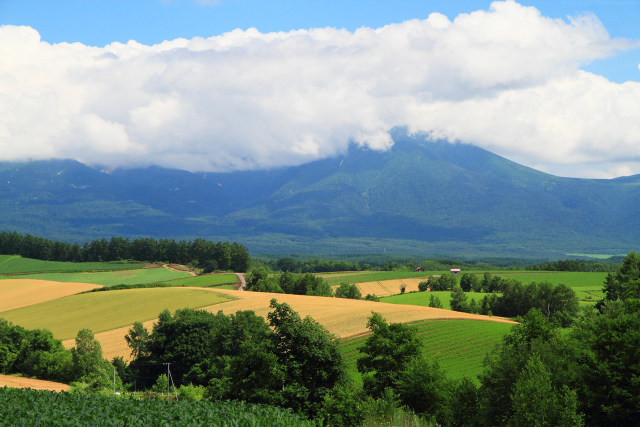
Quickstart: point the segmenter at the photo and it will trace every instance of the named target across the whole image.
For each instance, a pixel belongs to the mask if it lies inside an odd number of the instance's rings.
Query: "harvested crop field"
[[[42,380],[19,377],[4,375],[0,375],[0,387],[6,386],[12,388],[29,388],[37,390],[64,391],[70,391],[70,386],[66,384]]]
[[[216,289],[215,291],[204,289],[203,291],[214,292],[237,298],[231,301],[202,308],[208,311],[215,313],[221,310],[228,314],[241,310],[253,310],[256,314],[265,317],[270,310],[269,303],[274,298],[279,302],[286,302],[303,317],[309,315],[338,337],[342,338],[360,335],[367,332],[366,323],[372,311],[380,312],[390,322],[410,322],[423,320],[468,319],[508,323],[515,323],[510,320],[502,318],[470,314],[426,307],[382,303],[360,300],[271,293],[225,290]],[[101,343],[106,357],[122,356],[128,358],[130,350],[123,339],[130,327],[125,327],[100,333],[95,336]],[[150,331],[153,321],[150,321],[145,324]],[[73,346],[73,340],[65,342],[65,346]]]
[[[369,294],[375,295],[380,297],[385,296],[400,294],[402,285],[406,287],[405,292],[409,292],[418,291],[418,283],[428,280],[424,278],[405,278],[403,279],[398,279],[377,281],[358,283],[356,285],[359,289],[363,297]]]
[[[95,338],[100,342],[102,349],[104,358],[111,360],[115,357],[120,356],[126,361],[131,361],[130,350],[124,338],[130,329],[132,325],[131,325],[94,334]],[[153,325],[158,319],[153,319],[142,322],[143,326],[150,332],[153,330]],[[69,349],[75,346],[75,339],[69,339],[62,341],[65,348]]]
[[[424,272],[406,271],[362,271],[358,272],[346,272],[324,273],[319,273],[318,275],[326,280],[332,287],[344,283],[360,283],[382,281],[397,279],[414,279],[427,280],[430,275],[440,276],[440,272]]]
[[[172,311],[186,307],[195,308],[211,306],[218,303],[227,301],[232,297],[200,288],[152,288],[132,289],[74,295],[1,313],[3,318],[28,329],[49,329],[56,338],[64,340],[74,338],[80,329],[87,328],[96,333],[126,326],[136,321],[143,321],[154,319],[165,309]]]
[[[0,280],[0,312],[11,310],[36,304],[72,295],[93,289],[103,287],[99,285],[82,283],[64,283],[41,280],[17,279]]]

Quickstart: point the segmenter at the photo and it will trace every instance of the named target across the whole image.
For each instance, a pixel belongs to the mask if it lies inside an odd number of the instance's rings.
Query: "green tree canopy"
[[[335,296],[339,298],[360,299],[362,296],[360,291],[356,284],[341,283],[339,287],[335,290]]]
[[[609,273],[605,281],[603,289],[606,300],[613,300],[635,298],[640,298],[640,255],[632,250],[625,258],[615,273]]]
[[[417,330],[413,327],[400,323],[394,323],[388,324],[381,314],[373,312],[367,323],[367,327],[372,333],[359,350],[365,355],[356,361],[358,370],[363,376],[363,386],[366,393],[374,397],[380,397],[386,388],[393,388],[400,374],[408,365],[411,360],[420,354],[422,344],[417,335]]]
[[[622,301],[609,301],[602,308],[602,313],[593,312],[583,318],[576,324],[572,336],[583,351],[579,356],[582,385],[579,394],[586,412],[588,424],[599,425],[640,425],[640,300],[631,299]]]
[[[285,370],[285,380],[282,392],[287,406],[309,414],[315,414],[320,408],[322,402],[331,390],[345,375],[344,363],[334,336],[318,323],[310,317],[302,319],[287,303],[279,304],[274,298],[269,305],[273,309],[267,316],[270,325],[273,329],[276,346],[276,355],[280,364]]]
[[[467,297],[465,293],[459,285],[457,285],[452,289],[451,296],[450,305],[452,310],[456,311],[465,312],[469,312],[469,304],[467,300]]]

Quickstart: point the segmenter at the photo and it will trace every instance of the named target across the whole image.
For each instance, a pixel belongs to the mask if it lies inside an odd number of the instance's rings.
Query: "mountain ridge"
[[[427,140],[423,135],[411,136],[396,130],[392,149],[383,153],[353,146],[344,154],[298,166],[262,171],[219,173],[193,173],[154,166],[142,169],[117,169],[106,173],[71,160],[0,163],[0,228],[73,242],[111,236],[230,239],[245,244],[251,252],[316,254],[382,252],[447,255],[470,254],[476,252],[495,255],[518,254],[523,256],[552,257],[567,253],[623,253],[634,248],[640,234],[640,222],[636,213],[640,207],[640,175],[606,180],[556,177],[521,165],[472,145]]]

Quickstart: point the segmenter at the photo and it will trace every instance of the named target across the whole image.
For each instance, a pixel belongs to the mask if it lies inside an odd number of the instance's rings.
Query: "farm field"
[[[55,337],[62,340],[73,339],[79,330],[85,328],[91,329],[94,334],[130,325],[134,322],[155,319],[162,310],[168,309],[172,312],[180,308],[196,308],[215,305],[233,298],[230,296],[198,288],[167,288],[132,289],[107,292],[95,292],[70,296],[17,309],[1,312],[0,317],[29,329],[49,329]]]
[[[0,425],[35,425],[74,426],[97,425],[122,426],[165,426],[178,425],[211,426],[313,426],[318,425],[287,409],[259,404],[250,404],[240,401],[207,401],[195,402],[186,400],[172,401],[153,399],[116,398],[98,395],[86,396],[79,393],[56,393],[45,391],[0,388],[0,400],[4,404],[0,415]]]
[[[0,274],[12,274],[52,272],[78,272],[101,271],[109,271],[138,269],[145,265],[140,263],[93,262],[86,262],[76,263],[68,262],[46,261],[26,258],[16,255],[0,255]]]
[[[236,289],[236,285],[218,285],[220,286],[215,286],[215,289],[223,289],[232,290]]]
[[[80,283],[65,283],[37,280],[29,280],[18,279],[14,280],[4,280],[0,281],[0,312],[11,310],[79,293],[102,287],[99,285]]]
[[[508,319],[470,314],[426,307],[381,303],[368,301],[298,295],[227,290],[217,289],[201,289],[201,291],[222,294],[234,299],[202,308],[215,314],[220,310],[227,314],[242,310],[252,310],[257,314],[265,318],[270,310],[269,303],[274,298],[279,302],[286,302],[303,317],[310,316],[339,338],[343,338],[367,333],[366,322],[372,311],[380,312],[389,322],[406,322],[435,319],[473,319],[491,322],[515,323]],[[95,334],[96,338],[101,342],[106,357],[121,356],[128,359],[130,351],[124,339],[131,326],[127,325],[117,329],[109,330]],[[154,314],[154,320],[150,320],[144,324],[149,330],[159,311]],[[73,341],[69,340],[64,346],[73,346]],[[166,289],[184,289],[182,288],[162,288]]]
[[[429,292],[414,292],[396,295],[393,295],[381,298],[381,302],[396,304],[402,304],[422,306],[428,307],[431,294],[432,295],[437,296],[440,300],[443,309],[450,310],[451,291],[431,291]],[[468,292],[466,293],[468,302],[474,299],[479,303],[488,294],[484,293]]]
[[[601,288],[604,281],[608,273],[602,272],[558,272],[552,271],[548,272],[538,271],[526,271],[522,272],[496,272],[492,274],[507,278],[512,278],[524,283],[548,281],[553,284],[559,284],[561,283],[573,288],[592,287]],[[482,276],[483,272],[478,275]]]
[[[0,375],[0,388],[4,387],[15,388],[27,388],[35,390],[64,391],[70,391],[70,386],[66,384],[43,380],[34,379],[7,375]]]
[[[526,284],[533,282],[541,282],[546,281],[556,285],[561,283],[573,288],[580,300],[586,302],[596,302],[603,297],[602,287],[607,273],[597,272],[516,272],[494,271],[491,275],[514,279]],[[425,278],[405,278],[403,279],[395,279],[356,283],[363,296],[374,294],[380,297],[396,296],[400,297],[400,288],[403,283],[406,287],[406,293],[418,291],[418,284]],[[395,300],[384,300],[388,302],[410,304],[415,304],[411,297],[405,297]],[[469,299],[474,298],[478,301],[482,299],[484,294],[467,293]],[[450,299],[450,292],[446,292],[446,298],[437,293],[443,304]],[[473,274],[479,277],[483,276],[484,272],[474,272]]]
[[[563,284],[573,289],[576,293],[578,299],[584,302],[596,302],[604,297],[602,290],[607,273],[601,272],[543,272],[537,271],[534,272],[495,273],[497,275],[507,278],[512,278],[524,283],[548,281],[553,284]]]
[[[236,283],[237,282],[237,278],[235,274],[211,274],[209,275],[205,275],[192,277],[188,277],[172,280],[165,281],[165,283],[175,286],[205,287]]]
[[[355,283],[372,282],[396,279],[408,279],[406,278],[425,280],[431,275],[439,275],[444,272],[424,272],[402,271],[360,271],[358,272],[347,272],[325,273],[319,273],[318,275],[326,280],[330,286],[337,286],[343,283]]]
[[[47,273],[28,274],[16,276],[0,276],[0,279],[23,279],[44,280],[61,282],[90,283],[105,286],[112,286],[121,284],[130,285],[162,282],[171,280],[192,277],[188,272],[176,271],[160,267],[155,268],[140,268],[116,271],[94,272]]]
[[[401,292],[401,287],[405,286],[405,292],[417,292],[419,283],[426,280],[425,278],[407,278],[403,279],[396,279],[386,280],[367,282],[355,283],[363,297],[369,294],[379,296],[379,297],[400,294]],[[338,286],[334,286],[334,292],[336,287]]]
[[[442,321],[435,320],[411,323],[418,329],[418,334],[423,344],[423,354],[428,361],[437,360],[447,376],[454,379],[461,378],[465,376],[475,380],[482,369],[482,364],[486,354],[494,348],[510,330],[512,325],[503,323],[491,322],[485,322],[474,320],[452,320]],[[346,362],[349,375],[357,381],[362,381],[356,364],[360,354],[358,348],[362,346],[370,334],[341,340],[339,345]]]

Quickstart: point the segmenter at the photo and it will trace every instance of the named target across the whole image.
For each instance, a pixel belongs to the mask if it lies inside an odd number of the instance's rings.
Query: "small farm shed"
[[[421,267],[418,267],[413,271],[418,272],[422,272],[425,270]]]
[[[458,268],[454,268],[450,269],[451,274],[460,274],[461,270]]]

